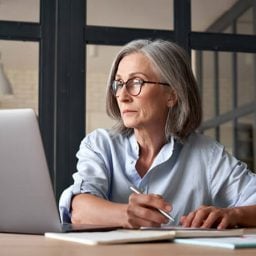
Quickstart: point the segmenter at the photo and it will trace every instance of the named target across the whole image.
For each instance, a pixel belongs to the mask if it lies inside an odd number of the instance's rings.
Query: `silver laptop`
[[[52,186],[45,156],[36,114],[32,109],[14,109],[12,110],[0,110],[0,232],[28,233],[33,234],[42,234],[46,232],[81,231],[109,230],[117,228],[110,226],[86,225],[73,226],[71,225],[61,225],[57,206]]]

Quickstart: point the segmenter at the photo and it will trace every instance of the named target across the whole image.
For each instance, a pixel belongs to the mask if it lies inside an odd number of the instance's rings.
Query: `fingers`
[[[134,193],[130,195],[129,199],[129,203],[127,209],[127,219],[130,226],[130,227],[151,226],[159,226],[164,223],[168,223],[168,219],[160,213],[157,209],[162,209],[162,210],[167,212],[171,211],[172,208],[170,204],[165,201],[161,196],[152,194],[148,195],[141,194],[139,195]]]
[[[217,227],[217,229],[224,229],[230,227],[228,226],[232,226],[230,223],[229,219],[226,217],[224,217],[224,219],[223,217]]]
[[[181,223],[183,227],[206,228],[210,228],[215,227],[219,229],[223,229],[233,225],[232,223],[234,222],[230,213],[230,209],[224,209],[211,206],[203,206],[198,209],[197,210],[190,213],[186,216],[182,216],[180,220]]]
[[[139,194],[132,193],[129,198],[129,204],[141,205],[147,208],[151,208],[160,209],[168,212],[172,210],[172,208],[170,204],[164,200],[162,196],[154,194],[150,194],[146,195],[147,194],[143,194],[137,195]]]
[[[183,216],[183,220],[182,225],[185,227],[189,227],[200,228],[198,227],[207,228],[212,227],[216,220],[216,216],[213,214],[211,214],[213,209],[210,207],[203,206],[201,207],[195,211],[191,212],[186,216]]]

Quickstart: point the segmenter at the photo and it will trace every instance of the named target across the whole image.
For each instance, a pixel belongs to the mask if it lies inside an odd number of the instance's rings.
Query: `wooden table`
[[[44,236],[34,235],[8,234],[0,233],[0,256],[83,256],[89,255],[90,256],[138,256],[187,256],[200,255],[205,256],[222,255],[224,256],[229,255],[252,256],[256,256],[256,248],[252,249],[234,249],[236,250],[192,245],[184,245],[167,242],[160,242],[148,243],[132,244],[110,245],[89,246],[81,244],[46,238]],[[256,229],[251,229],[249,233],[256,233]]]

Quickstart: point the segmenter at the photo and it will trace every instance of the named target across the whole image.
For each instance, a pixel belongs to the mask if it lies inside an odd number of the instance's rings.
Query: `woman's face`
[[[120,90],[117,97],[117,101],[124,125],[128,128],[133,128],[138,130],[143,129],[149,130],[164,129],[169,107],[173,106],[175,100],[171,89],[167,86],[156,84],[145,83],[142,87],[140,94],[136,96],[129,95],[124,85]],[[132,53],[132,54],[125,56],[120,62],[116,73],[115,80],[121,80],[125,82],[129,79],[134,78],[139,78],[147,81],[162,82],[154,70],[154,69],[147,57],[140,53]]]

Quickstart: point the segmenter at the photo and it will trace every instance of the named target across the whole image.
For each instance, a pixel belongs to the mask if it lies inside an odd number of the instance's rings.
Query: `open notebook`
[[[78,231],[85,230],[89,231],[100,230],[110,230],[117,227],[86,225],[79,225],[74,227],[71,225],[61,225],[58,211],[45,156],[36,115],[32,109],[13,109],[11,110],[0,110],[0,204],[1,208],[0,215],[0,232],[28,233],[35,234],[42,234],[46,232]]]

